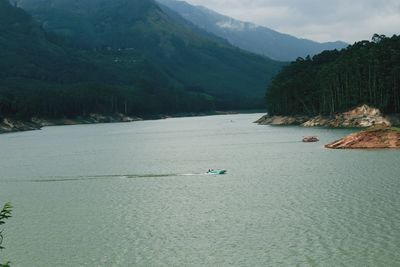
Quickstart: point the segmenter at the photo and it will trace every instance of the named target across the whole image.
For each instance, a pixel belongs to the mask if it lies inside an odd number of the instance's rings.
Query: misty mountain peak
[[[348,45],[343,42],[339,42],[321,43],[310,40],[299,38],[286,34],[281,33],[266,27],[256,25],[252,23],[240,21],[218,13],[202,6],[194,6],[182,1],[170,0],[156,0],[160,3],[173,10],[197,26],[208,32],[225,39],[230,43],[244,50],[266,56],[276,60],[287,61],[294,60],[299,57],[305,57],[308,55],[314,55],[326,50],[340,49],[344,48]]]
[[[236,20],[230,19],[228,20],[224,20],[216,22],[216,25],[221,28],[224,29],[235,31],[244,31],[249,30],[247,31],[252,31],[256,30],[258,26],[254,24],[245,22],[238,21]]]

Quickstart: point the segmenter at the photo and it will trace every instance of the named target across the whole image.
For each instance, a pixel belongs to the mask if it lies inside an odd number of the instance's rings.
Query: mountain
[[[275,79],[267,91],[267,105],[269,114],[284,115],[302,114],[313,115],[327,115],[345,111],[362,104],[367,104],[377,108],[386,113],[400,113],[400,36],[388,37],[376,34],[371,41],[360,41],[340,51],[326,51],[311,58],[300,59],[285,67]]]
[[[132,76],[143,76],[147,78],[141,86],[154,90],[161,88],[177,88],[184,91],[209,96],[217,109],[234,109],[262,107],[262,101],[265,88],[271,79],[280,69],[283,64],[272,60],[243,51],[214,36],[204,32],[183,19],[164,11],[153,0],[82,0],[78,1],[66,0],[19,0],[18,5],[33,15],[36,20],[40,22],[42,29],[62,37],[70,46],[83,51],[87,54],[99,54],[101,59],[113,59],[108,64],[115,65],[129,77],[128,69],[133,68]],[[147,69],[134,68],[138,64],[146,64]],[[95,56],[94,61],[100,64],[99,59]],[[150,80],[156,74],[157,79]]]
[[[60,45],[56,37],[43,31],[38,24],[33,21],[30,15],[25,12],[21,9],[13,7],[5,0],[0,0],[0,55],[1,59],[0,64],[0,75],[3,85],[6,80],[25,79],[40,80],[47,81],[51,80],[59,82],[70,81],[74,82],[84,77],[88,78],[91,74],[85,71],[77,71],[76,68],[87,69],[95,68],[92,64],[89,64],[78,58],[71,57],[71,51]],[[101,77],[106,73],[101,73]]]
[[[54,118],[79,116],[91,113],[107,113],[122,112],[131,114],[158,112],[196,111],[213,108],[212,98],[202,93],[188,92],[180,88],[168,87],[167,83],[168,77],[164,75],[149,63],[144,61],[126,65],[118,64],[115,53],[111,52],[105,53],[79,49],[71,46],[60,36],[45,31],[30,15],[20,8],[13,6],[6,0],[0,0],[0,119],[5,116],[24,118],[36,116]]]
[[[58,37],[47,33],[33,20],[31,16],[21,9],[10,5],[7,0],[0,0],[0,118],[4,116],[14,116],[21,117],[41,115],[58,116],[67,115],[75,110],[68,104],[74,101],[73,105],[81,104],[71,98],[67,98],[66,88],[70,94],[74,92],[72,87],[77,88],[81,82],[92,82],[103,83],[114,78],[112,74],[92,62],[83,56],[77,54],[71,49],[63,45]]]
[[[280,33],[266,27],[258,26],[252,23],[244,22],[225,16],[204,7],[191,5],[183,1],[169,0],[156,0],[161,4],[175,11],[195,25],[207,31],[227,40],[232,44],[244,50],[263,55],[276,60],[285,61],[292,61],[299,57],[304,57],[317,54],[325,50],[343,49],[349,45],[341,41],[336,42],[320,43],[305,39],[301,39],[285,34]]]

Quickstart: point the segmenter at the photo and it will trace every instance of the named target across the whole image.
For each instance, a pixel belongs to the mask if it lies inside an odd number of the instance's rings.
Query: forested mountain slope
[[[133,63],[121,64],[117,57],[125,51],[111,51],[107,48],[103,51],[80,49],[71,45],[69,41],[56,34],[47,32],[28,14],[23,10],[11,5],[5,0],[0,0],[0,118],[6,116],[26,118],[34,116],[56,118],[84,115],[92,112],[101,113],[110,113],[119,112],[129,114],[160,113],[209,110],[215,108],[215,103],[211,96],[202,93],[185,91],[181,86],[172,86],[169,78],[148,61],[144,60]]]
[[[0,0],[0,117],[72,117],[93,113],[123,113],[127,115],[206,111],[218,109],[239,109],[261,107],[264,88],[283,64],[245,52],[231,46],[226,42],[195,27],[176,14],[168,14],[162,11],[156,3],[150,0],[82,0],[78,1],[54,0],[18,0],[12,5],[6,0]]]
[[[283,64],[263,57],[244,52],[216,38],[212,38],[207,34],[202,34],[200,30],[195,30],[186,23],[180,23],[166,14],[153,0],[82,0],[78,1],[62,0],[19,0],[19,5],[30,12],[41,24],[45,30],[62,36],[71,45],[79,49],[113,56],[112,63],[118,67],[131,67],[144,62],[152,66],[154,71],[165,77],[164,81],[160,81],[160,86],[178,88],[187,91],[204,94],[211,96],[217,109],[249,108],[260,107],[263,93],[267,84]]]
[[[0,116],[9,116],[62,115],[67,111],[59,104],[69,102],[61,90],[66,88],[67,84],[74,88],[81,81],[102,83],[113,78],[112,74],[106,71],[84,58],[79,56],[70,49],[62,44],[61,40],[56,36],[46,33],[24,10],[11,6],[7,0],[0,0]],[[70,109],[68,111],[74,113],[74,110]]]
[[[22,78],[31,79],[39,79],[45,81],[51,80],[60,82],[69,81],[73,82],[79,80],[84,76],[87,77],[92,75],[87,71],[78,71],[77,68],[88,70],[94,66],[76,58],[71,58],[71,50],[62,46],[56,36],[47,33],[40,28],[38,24],[33,21],[30,15],[20,9],[12,7],[6,0],[0,0],[0,53],[1,58],[0,63],[0,75],[2,81]],[[105,74],[100,73],[98,78]]]

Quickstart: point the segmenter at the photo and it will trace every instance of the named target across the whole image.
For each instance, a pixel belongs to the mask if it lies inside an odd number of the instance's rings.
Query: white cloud
[[[298,37],[313,39],[319,41],[331,41],[342,40],[351,43],[358,40],[370,39],[374,33],[385,34],[389,36],[400,33],[400,0],[327,0],[323,1],[311,0],[186,0],[192,4],[202,5],[226,15],[242,20],[256,23],[276,30],[294,35]]]

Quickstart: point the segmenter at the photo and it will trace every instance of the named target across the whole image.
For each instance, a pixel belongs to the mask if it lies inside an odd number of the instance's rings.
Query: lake
[[[323,148],[325,144],[349,134],[350,130],[335,130],[312,128],[259,126],[253,123],[262,113],[218,116],[184,118],[126,123],[47,127],[40,131],[26,132],[0,135],[0,205],[9,200],[14,205],[13,216],[5,225],[4,251],[0,252],[1,261],[11,260],[13,266],[294,266],[400,266],[400,150],[330,150]],[[203,174],[210,168],[228,169],[227,175],[215,176]],[[318,135],[321,143],[302,143],[301,138],[307,135]]]

